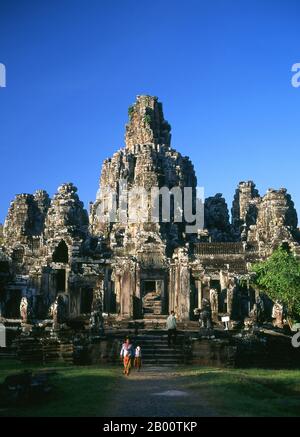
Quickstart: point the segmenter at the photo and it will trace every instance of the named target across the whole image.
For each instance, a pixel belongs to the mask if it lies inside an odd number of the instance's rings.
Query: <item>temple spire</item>
[[[164,119],[162,105],[158,100],[157,97],[142,95],[137,97],[136,102],[131,106],[130,106],[128,111],[129,117],[129,122],[126,126],[125,141],[127,149],[134,151],[135,146],[147,144],[170,146],[171,138],[171,133],[170,135],[171,128],[168,122]]]

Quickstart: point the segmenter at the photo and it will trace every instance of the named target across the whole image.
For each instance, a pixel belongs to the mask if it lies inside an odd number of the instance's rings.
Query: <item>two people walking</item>
[[[120,354],[121,359],[123,362],[124,369],[123,372],[126,376],[129,376],[131,370],[132,364],[133,359],[134,361],[134,366],[139,372],[141,368],[141,366],[142,354],[140,345],[135,348],[134,347],[129,338],[126,338],[126,339],[122,346]]]
[[[142,353],[140,345],[135,348],[131,342],[130,338],[127,337],[121,348],[120,357],[123,363],[124,368],[123,373],[127,376],[129,376],[131,369],[133,364],[136,370],[140,371],[142,363]],[[176,319],[174,311],[171,312],[167,319],[166,324],[167,331],[168,337],[168,346],[175,345],[177,337],[177,326]]]

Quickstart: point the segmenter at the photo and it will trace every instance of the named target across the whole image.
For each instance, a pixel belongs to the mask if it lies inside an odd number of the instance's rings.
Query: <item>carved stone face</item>
[[[227,205],[224,198],[220,195],[215,195],[217,196],[206,199],[205,204],[205,226],[208,228],[217,228],[221,230],[225,230],[229,223],[229,217]]]

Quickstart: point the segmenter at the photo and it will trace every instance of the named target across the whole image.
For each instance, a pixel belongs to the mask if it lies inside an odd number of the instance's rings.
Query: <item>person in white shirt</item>
[[[141,364],[142,356],[141,347],[139,346],[137,346],[135,350],[135,353],[134,366],[139,372],[141,368]]]
[[[167,319],[166,324],[167,329],[168,333],[168,345],[171,346],[172,339],[173,337],[173,342],[174,346],[176,344],[177,332],[177,328],[176,319],[174,311],[171,311],[171,312]]]

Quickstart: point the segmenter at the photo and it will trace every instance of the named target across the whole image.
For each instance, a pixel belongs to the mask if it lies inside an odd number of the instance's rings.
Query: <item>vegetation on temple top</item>
[[[134,107],[132,104],[128,109],[128,113],[129,117],[131,117],[134,111]]]
[[[285,247],[281,246],[273,252],[270,258],[262,262],[254,264],[252,267],[252,271],[256,273],[253,279],[254,284],[261,290],[265,292],[273,301],[277,301],[286,306],[289,316],[300,316],[300,263],[294,255]]]
[[[144,116],[144,123],[148,125],[150,125],[152,120],[151,115],[147,114]]]

